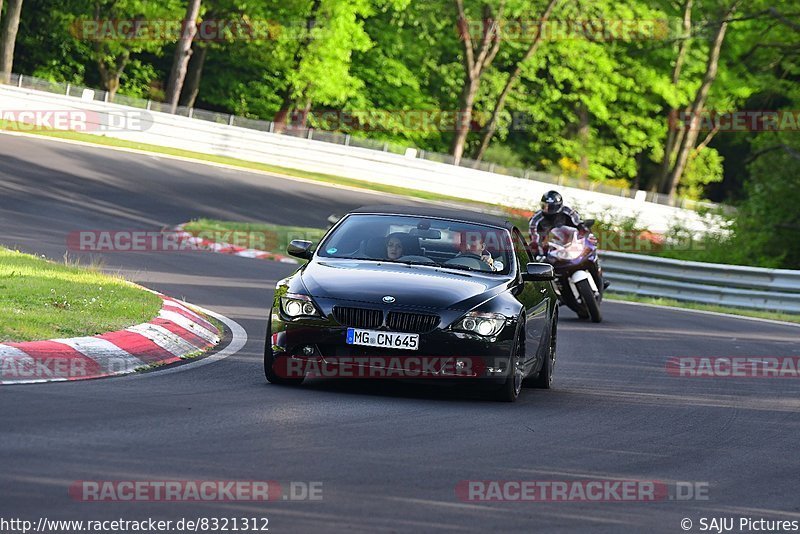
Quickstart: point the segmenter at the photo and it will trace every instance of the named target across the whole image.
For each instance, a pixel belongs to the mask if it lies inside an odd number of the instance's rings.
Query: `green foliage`
[[[698,152],[694,153],[690,159],[681,182],[680,192],[683,197],[696,200],[699,200],[704,196],[705,186],[711,183],[721,182],[723,179],[723,158],[714,148],[704,148]]]
[[[518,153],[508,146],[499,144],[495,144],[490,146],[483,160],[503,166],[511,168],[524,168],[525,165]]]
[[[292,1],[204,0],[202,14],[210,19],[269,24],[275,31],[255,41],[241,34],[205,44],[208,50],[196,106],[271,121],[279,110],[345,111],[359,117],[355,122],[336,121],[329,127],[338,131],[441,152],[449,150],[453,135],[452,120],[421,125],[410,116],[424,110],[429,118],[457,113],[464,84],[464,47],[457,30],[457,12],[454,0],[300,0]],[[557,3],[539,50],[521,66],[521,75],[509,96],[485,160],[507,166],[522,166],[615,185],[652,189],[663,157],[670,109],[683,109],[691,103],[705,73],[711,37],[729,0],[694,1],[691,31],[682,31],[683,2],[668,0],[562,0]],[[25,0],[14,70],[47,79],[91,86],[113,86],[118,74],[121,94],[159,99],[168,80],[175,39],[128,39],[113,35],[96,42],[74,30],[83,22],[94,19],[180,20],[185,14],[186,0]],[[735,133],[720,131],[691,156],[679,185],[679,194],[692,199],[743,199],[738,219],[720,247],[709,241],[706,257],[774,265],[797,265],[795,245],[776,247],[773,232],[758,228],[766,212],[768,193],[792,200],[796,179],[789,170],[799,167],[790,150],[799,150],[791,133]],[[749,0],[742,3],[729,24],[717,76],[704,107],[717,111],[748,109],[800,109],[800,44],[796,0]],[[482,76],[465,154],[472,154],[506,83],[526,53],[547,0],[505,0],[498,55]],[[638,25],[643,35],[604,37],[580,31],[580,24]],[[463,0],[471,30],[479,30],[485,9],[496,13],[501,0]],[[687,47],[678,81],[673,83],[673,69],[681,46]],[[746,165],[747,156],[770,147],[775,142],[791,149],[771,150]],[[781,207],[782,221],[794,221],[789,207]],[[571,36],[556,30],[572,20]],[[313,116],[309,125],[325,129],[325,122]],[[514,33],[515,25],[528,33]]]

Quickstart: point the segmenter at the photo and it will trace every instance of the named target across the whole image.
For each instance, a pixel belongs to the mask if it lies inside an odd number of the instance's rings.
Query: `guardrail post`
[[[274,122],[272,121],[270,121],[269,124],[268,132],[270,133],[274,133]]]
[[[193,118],[193,108],[189,108],[188,114],[188,118]]]
[[[109,102],[109,92],[107,91],[105,91],[104,96],[104,102],[107,103]]]
[[[312,140],[313,140],[313,129],[308,129],[307,139]]]
[[[383,145],[383,151],[386,152],[388,151],[388,142],[385,142]]]
[[[234,116],[232,113],[229,117],[228,124],[230,126],[232,126],[234,122]]]
[[[350,134],[345,134],[345,138],[344,143],[345,146],[349,146],[350,144]]]
[[[146,110],[151,110],[152,101],[149,99],[148,98],[146,105]]]
[[[22,88],[23,75],[21,73],[18,77],[17,87],[20,88]]]
[[[67,82],[65,95],[68,96],[69,96],[71,87],[71,84]]]

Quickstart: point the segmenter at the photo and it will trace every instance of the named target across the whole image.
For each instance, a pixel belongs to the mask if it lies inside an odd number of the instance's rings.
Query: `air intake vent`
[[[397,312],[389,312],[387,320],[387,325],[390,330],[403,332],[424,333],[429,332],[435,328],[439,323],[440,319],[438,315],[433,315],[413,313]]]
[[[333,314],[336,321],[345,326],[357,328],[377,328],[381,326],[383,322],[383,312],[380,310],[333,306]]]

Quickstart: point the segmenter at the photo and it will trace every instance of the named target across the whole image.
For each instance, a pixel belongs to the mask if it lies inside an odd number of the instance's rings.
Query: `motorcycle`
[[[572,310],[582,319],[590,318],[593,322],[598,323],[602,321],[600,306],[606,285],[603,280],[602,270],[599,264],[597,250],[597,239],[589,230],[583,235],[575,228],[566,226],[552,228],[543,243],[543,248],[546,252],[544,261],[553,265],[561,304],[565,305]],[[590,230],[595,220],[585,220],[584,225]]]

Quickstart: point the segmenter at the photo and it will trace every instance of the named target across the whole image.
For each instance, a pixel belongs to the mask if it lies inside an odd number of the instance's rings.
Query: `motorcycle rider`
[[[533,214],[529,222],[530,242],[532,252],[537,256],[542,256],[545,252],[540,244],[553,228],[561,226],[570,226],[576,228],[582,234],[589,231],[576,211],[564,205],[562,197],[557,191],[551,190],[544,194],[541,199],[541,209]]]
[[[543,261],[546,253],[541,243],[547,237],[552,229],[561,226],[568,226],[576,228],[581,236],[587,233],[591,230],[585,225],[577,212],[563,204],[563,198],[557,191],[551,190],[544,194],[541,199],[541,209],[534,213],[529,223],[530,241],[531,251],[538,261]],[[605,281],[602,270],[599,265],[595,265],[591,270],[596,282],[599,287],[608,288],[609,282]]]

